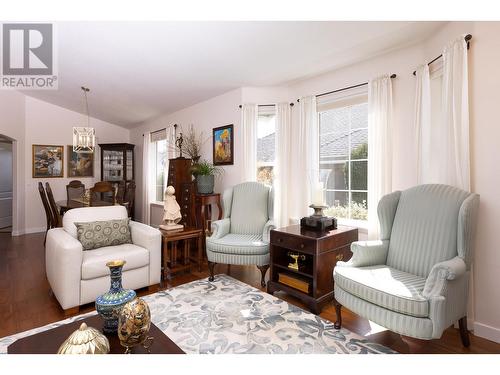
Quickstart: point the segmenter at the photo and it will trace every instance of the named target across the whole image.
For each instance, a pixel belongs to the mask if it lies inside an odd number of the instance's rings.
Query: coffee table
[[[20,339],[8,346],[7,354],[56,354],[61,344],[84,322],[90,327],[101,329],[103,325],[103,320],[99,315],[94,316],[79,320]],[[150,354],[185,354],[180,348],[157,327],[151,322],[149,336],[155,337],[150,350]],[[109,341],[110,345],[110,354],[124,354],[125,348],[121,346],[117,335],[113,335],[105,334]],[[132,354],[148,354],[147,350],[140,346],[132,348]]]

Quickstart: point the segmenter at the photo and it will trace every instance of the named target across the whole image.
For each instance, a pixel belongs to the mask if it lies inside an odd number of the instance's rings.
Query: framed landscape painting
[[[64,146],[46,145],[32,145],[32,178],[43,178],[64,177]]]
[[[230,165],[234,164],[234,139],[233,124],[219,127],[213,129],[213,165]]]
[[[72,146],[68,144],[67,149],[67,161],[68,177],[94,177],[94,153],[84,153],[74,152]]]

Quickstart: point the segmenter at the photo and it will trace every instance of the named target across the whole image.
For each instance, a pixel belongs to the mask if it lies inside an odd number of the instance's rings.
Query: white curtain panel
[[[368,147],[369,151],[368,174],[368,235],[369,239],[379,239],[379,223],[377,213],[378,202],[382,196],[392,191],[392,145],[393,141],[392,118],[392,83],[389,75],[386,75],[370,80],[368,84]]]
[[[243,181],[256,181],[257,175],[257,132],[258,110],[258,106],[255,104],[242,104],[242,117],[241,121],[242,125],[243,145],[242,149],[243,155]]]
[[[166,128],[166,133],[167,155],[167,159],[164,166],[164,177],[166,182],[167,182],[169,166],[169,160],[177,157],[177,149],[175,146],[175,130],[174,126],[170,126]]]
[[[447,137],[444,145],[446,178],[445,183],[469,191],[470,189],[470,166],[469,143],[469,122],[468,99],[468,75],[467,52],[467,44],[464,39],[464,35],[445,46],[443,53],[443,84],[442,89],[443,117],[443,123]]]
[[[150,161],[151,155],[150,151],[151,139],[151,133],[146,133],[143,137],[143,151],[142,155],[143,159],[142,168],[142,222],[149,225],[150,223],[150,187],[151,189],[150,180]]]
[[[293,131],[292,138],[293,145],[298,147],[292,151],[298,155],[293,166],[294,187],[292,200],[294,205],[292,214],[295,219],[299,219],[310,214],[311,210],[309,207],[312,197],[312,188],[319,180],[319,129],[316,96],[300,97],[299,106],[299,123],[297,129]]]
[[[274,176],[275,202],[275,217],[278,227],[288,225],[290,217],[290,195],[289,190],[293,183],[291,180],[292,162],[291,158],[292,152],[292,134],[291,111],[289,103],[280,103],[276,105],[276,135],[275,139],[276,159],[276,166]]]
[[[432,181],[436,172],[435,163],[432,162],[432,154],[431,150],[432,146],[431,99],[430,76],[428,64],[424,64],[419,66],[416,70],[416,84],[415,107],[414,125],[415,129],[415,137],[417,148],[417,181],[419,185],[426,181]]]

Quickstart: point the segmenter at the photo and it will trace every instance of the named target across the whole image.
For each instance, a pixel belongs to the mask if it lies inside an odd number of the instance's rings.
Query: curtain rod
[[[276,106],[276,104],[265,104],[263,105],[258,105],[258,107],[263,107],[272,106]],[[295,103],[290,103],[290,106],[293,106],[294,104]],[[237,106],[241,109],[242,107],[242,105]]]
[[[151,133],[149,134],[154,133],[165,130],[170,127],[173,126],[174,126],[175,130],[176,130],[178,125],[176,124],[172,125],[170,125],[166,127],[153,131],[149,132]],[[146,135],[143,132],[142,136]]]
[[[323,93],[316,95],[316,97],[319,97],[335,93],[351,89],[363,86],[368,85],[368,82],[364,82],[359,84],[346,87]],[[395,74],[393,74],[389,77],[392,78],[392,79],[397,77],[397,75]],[[297,102],[300,102],[300,99],[297,99]]]
[[[472,39],[472,35],[471,34],[467,34],[464,38],[467,44],[467,49],[471,48],[470,47],[470,40]],[[435,58],[428,63],[426,64],[429,66],[436,61],[442,57],[442,54],[441,54]],[[416,74],[416,69],[413,73],[414,77]]]

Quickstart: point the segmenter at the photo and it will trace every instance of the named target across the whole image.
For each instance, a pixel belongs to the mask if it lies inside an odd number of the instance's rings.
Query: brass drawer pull
[[[302,249],[306,246],[303,244],[301,244],[300,247]]]
[[[278,238],[278,242],[281,242],[279,243],[283,242],[283,239],[282,238]]]
[[[338,261],[342,261],[344,256],[343,254],[339,254],[336,256],[336,260]]]

